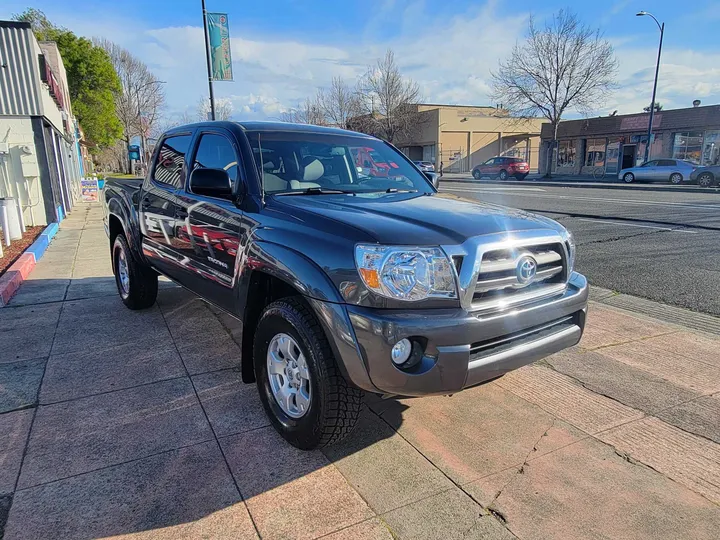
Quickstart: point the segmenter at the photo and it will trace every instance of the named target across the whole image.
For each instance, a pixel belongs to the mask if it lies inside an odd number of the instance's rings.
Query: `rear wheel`
[[[128,308],[135,310],[150,308],[155,302],[158,290],[158,274],[146,266],[139,263],[133,258],[124,235],[120,233],[115,240],[112,251],[112,260],[117,288],[123,302]]]
[[[625,173],[622,178],[624,182],[628,183],[632,183],[635,179],[634,174],[629,172],[627,173]]]
[[[275,429],[290,443],[298,448],[307,450],[335,443],[350,433],[357,421],[362,404],[362,392],[348,383],[341,374],[324,332],[308,305],[299,297],[289,297],[270,304],[263,312],[255,333],[253,354],[256,379],[262,403]]]
[[[476,169],[475,171],[474,169],[472,174],[473,176],[476,180],[480,180],[481,179],[481,175],[480,171]]]
[[[681,184],[683,180],[683,176],[679,173],[674,173],[670,175],[670,182],[673,184],[677,185]]]
[[[703,173],[698,177],[698,181],[697,182],[699,186],[707,188],[712,186],[714,181],[714,176],[710,173]]]
[[[507,180],[508,176],[508,175],[507,171],[503,170],[502,169],[499,173],[498,178],[501,180]]]

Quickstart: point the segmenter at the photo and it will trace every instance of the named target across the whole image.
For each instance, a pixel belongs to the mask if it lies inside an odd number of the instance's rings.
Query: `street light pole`
[[[211,59],[208,34],[207,21],[207,13],[205,5],[205,0],[202,0],[203,23],[204,31],[206,55],[207,69],[208,75],[209,93],[211,117],[213,121],[216,119],[215,112],[215,106],[212,79]]]
[[[649,161],[649,156],[652,132],[652,128],[655,108],[655,103],[658,78],[664,30],[664,23],[661,24],[650,12],[641,11],[636,14],[636,16],[650,16],[656,23],[660,31],[660,38],[658,50],[656,68],[652,96],[652,100],[650,106],[650,113],[646,146],[645,151],[644,162]]]

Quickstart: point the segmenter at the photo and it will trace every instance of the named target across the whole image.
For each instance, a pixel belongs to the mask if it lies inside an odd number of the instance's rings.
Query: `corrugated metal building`
[[[592,174],[595,167],[606,167],[608,174],[617,173],[620,169],[639,165],[643,162],[647,139],[649,113],[610,116],[564,121],[558,125],[558,144],[553,153],[552,169],[555,174]],[[661,111],[654,114],[650,154],[649,159],[666,158],[687,160],[699,165],[714,165],[720,163],[720,105],[700,106],[700,101],[696,101],[693,107]],[[542,148],[540,154],[540,171],[545,171],[553,136],[551,123],[544,123],[541,130]]]
[[[80,171],[77,140],[77,123],[72,115],[65,72],[56,44],[50,42],[38,43],[28,22],[0,21],[0,196],[19,199],[25,223],[32,225],[43,225],[60,219],[71,210],[79,195]]]

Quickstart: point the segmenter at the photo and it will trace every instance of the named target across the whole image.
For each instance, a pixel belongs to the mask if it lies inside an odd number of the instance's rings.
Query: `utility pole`
[[[216,120],[215,111],[215,106],[212,79],[211,57],[209,45],[209,41],[207,23],[207,13],[205,5],[205,0],[202,0],[203,23],[205,43],[208,78],[211,120]]]
[[[641,11],[636,14],[638,16],[650,16],[656,23],[660,31],[660,37],[655,74],[650,111],[647,140],[645,151],[644,162],[648,162],[651,142],[653,120],[656,103],[655,103],[658,78],[664,30],[664,22],[661,24],[650,12]]]

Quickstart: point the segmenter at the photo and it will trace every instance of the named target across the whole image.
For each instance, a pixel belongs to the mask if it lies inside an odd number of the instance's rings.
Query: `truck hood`
[[[288,195],[272,197],[275,210],[289,213],[296,219],[312,221],[325,218],[362,231],[380,243],[411,245],[445,245],[460,244],[469,238],[477,235],[511,231],[542,229],[560,232],[564,227],[550,219],[523,211],[448,194],[402,194],[371,193],[351,195]],[[331,223],[317,224],[321,226],[333,228]]]

